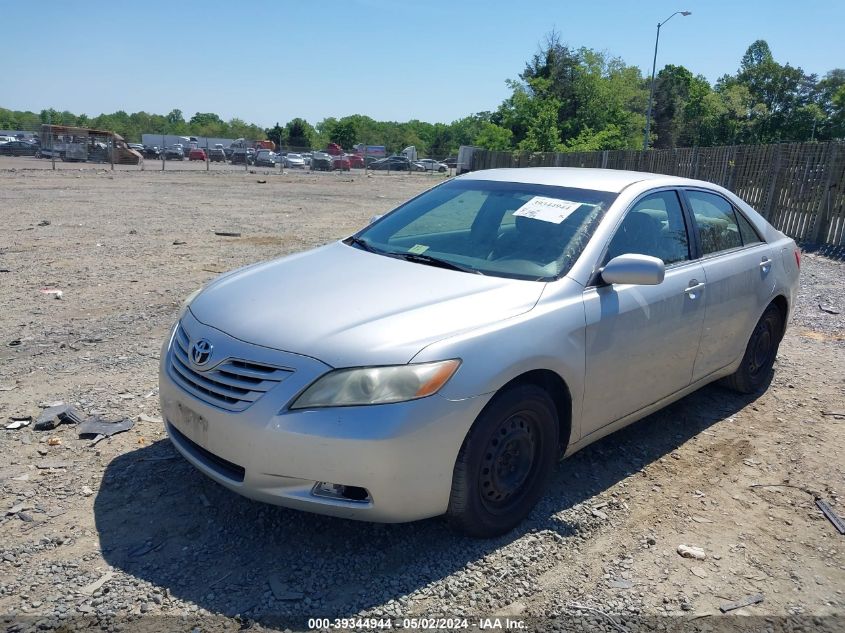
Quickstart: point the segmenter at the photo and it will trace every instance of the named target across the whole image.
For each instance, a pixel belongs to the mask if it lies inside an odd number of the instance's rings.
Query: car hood
[[[414,263],[367,252],[339,242],[299,254],[247,267],[220,277],[201,292],[190,305],[191,313],[201,322],[246,342],[316,358],[334,367],[407,363],[424,347],[443,338],[522,314],[536,305],[545,283],[477,275]]]

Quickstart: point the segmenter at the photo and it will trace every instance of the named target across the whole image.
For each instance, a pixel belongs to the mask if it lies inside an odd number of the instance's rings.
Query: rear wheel
[[[491,537],[510,531],[524,519],[540,498],[558,455],[558,428],[554,404],[545,391],[533,385],[522,385],[497,394],[479,416],[465,439],[455,464],[447,520],[456,530],[475,537]]]
[[[774,305],[770,305],[761,317],[750,338],[740,365],[736,372],[723,380],[724,385],[740,393],[748,394],[760,391],[767,383],[770,377],[783,331],[783,318],[779,309]]]

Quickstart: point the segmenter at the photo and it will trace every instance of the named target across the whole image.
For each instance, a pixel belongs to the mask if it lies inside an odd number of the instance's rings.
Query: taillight
[[[801,258],[800,251],[797,247],[794,251],[794,255],[797,267],[800,269]]]

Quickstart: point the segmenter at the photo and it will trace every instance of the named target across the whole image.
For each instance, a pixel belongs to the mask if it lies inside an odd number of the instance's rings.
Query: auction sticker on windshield
[[[520,216],[558,224],[564,220],[583,204],[582,202],[576,202],[541,196],[535,196],[512,214],[515,216]]]

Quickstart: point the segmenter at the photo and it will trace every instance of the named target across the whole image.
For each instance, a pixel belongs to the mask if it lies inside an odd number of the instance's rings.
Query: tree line
[[[528,62],[518,79],[506,81],[511,93],[495,110],[476,113],[446,124],[413,120],[405,122],[377,121],[365,115],[326,118],[313,125],[301,117],[266,129],[236,118],[224,122],[216,113],[197,113],[187,120],[178,108],[165,115],[118,112],[92,117],[48,109],[38,113],[0,109],[0,129],[35,129],[47,122],[115,131],[131,142],[138,142],[142,133],[169,134],[248,139],[268,138],[286,147],[312,148],[335,142],[347,149],[356,143],[385,146],[391,153],[413,144],[422,154],[441,158],[455,153],[460,145],[472,145],[497,150],[552,151],[581,151],[641,149],[651,80],[636,67],[606,53],[583,47],[576,49],[562,42],[558,33],[551,32]],[[784,141],[821,141],[845,137],[845,69],[835,68],[822,77],[804,72],[801,68],[777,62],[767,42],[760,39],[749,46],[734,74],[725,74],[714,83],[682,66],[666,65],[655,77],[652,133],[648,144],[656,148],[768,143]]]

